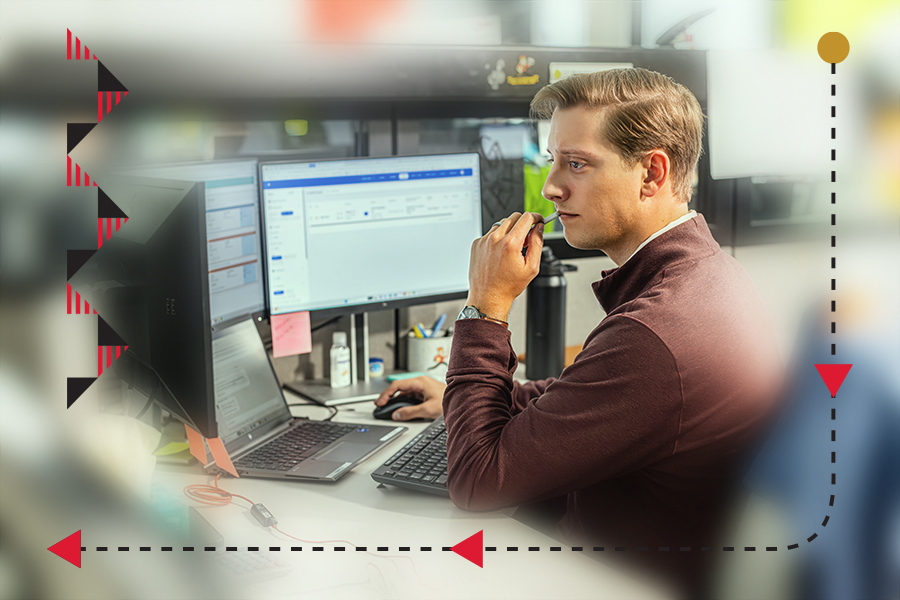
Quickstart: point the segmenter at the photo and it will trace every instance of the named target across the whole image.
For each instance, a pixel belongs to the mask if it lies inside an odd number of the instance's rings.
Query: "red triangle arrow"
[[[81,568],[81,530],[78,531],[49,547],[48,550],[79,568]]]
[[[468,560],[483,569],[483,530],[482,530],[452,547],[451,550],[460,556]]]
[[[853,364],[815,364],[816,367],[821,377],[830,391],[833,398],[835,397],[845,378]]]

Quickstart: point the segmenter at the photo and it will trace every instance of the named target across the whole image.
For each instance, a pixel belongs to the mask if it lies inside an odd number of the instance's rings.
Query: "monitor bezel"
[[[477,178],[479,189],[479,209],[477,217],[479,222],[479,231],[483,231],[483,215],[481,209],[483,203],[481,173],[481,155],[477,152],[453,152],[445,153],[355,157],[327,159],[260,161],[258,167],[260,221],[263,227],[262,241],[265,264],[264,272],[265,304],[270,317],[272,316],[270,303],[267,242],[262,171],[264,166],[282,164],[323,163],[328,162],[391,159],[426,157],[439,157],[469,155],[477,157]],[[467,299],[469,289],[461,291],[393,299],[389,300],[307,310],[317,318],[327,318],[369,312],[390,310],[419,305]],[[278,314],[290,314],[294,312],[304,312],[303,309]]]

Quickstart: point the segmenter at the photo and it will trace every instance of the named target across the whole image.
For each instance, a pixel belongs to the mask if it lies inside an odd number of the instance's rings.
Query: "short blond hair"
[[[606,117],[600,134],[626,163],[633,165],[653,149],[662,148],[670,158],[673,195],[686,203],[691,200],[693,176],[702,151],[703,114],[697,98],[686,88],[665,75],[642,68],[621,68],[598,72],[572,75],[545,87],[538,91],[531,103],[532,118],[549,120],[556,109],[580,106],[602,109]]]

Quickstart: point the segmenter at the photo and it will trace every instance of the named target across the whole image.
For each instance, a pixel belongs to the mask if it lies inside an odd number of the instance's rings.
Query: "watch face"
[[[480,318],[480,314],[478,309],[473,306],[467,306],[459,313],[458,320],[463,319]]]

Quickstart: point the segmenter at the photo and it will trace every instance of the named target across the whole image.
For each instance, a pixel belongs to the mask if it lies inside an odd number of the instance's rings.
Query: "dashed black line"
[[[204,552],[238,552],[242,548],[234,546],[228,546],[224,548],[216,547],[203,547]],[[543,550],[554,552],[562,552],[566,550],[563,546],[554,546],[545,548],[530,546],[528,552],[539,552]],[[302,551],[303,547],[293,546],[289,547],[271,546],[266,549],[271,552],[289,551],[294,552]],[[642,552],[651,551],[648,547],[640,546],[631,548],[625,547],[614,547],[614,551],[619,552],[635,551]],[[732,552],[742,549],[730,546],[724,546],[720,549],[725,552]],[[676,551],[685,552],[698,551],[693,547],[678,547]],[[397,548],[397,552],[410,552],[414,551],[412,547],[402,546]],[[494,546],[485,546],[484,552],[497,552],[502,550]],[[659,552],[668,552],[674,549],[668,546],[660,546],[655,549]],[[574,546],[568,549],[573,552],[584,552],[586,548],[579,546]],[[345,552],[348,548],[344,546],[336,546],[330,549],[336,552]],[[747,546],[742,548],[746,552],[757,552],[757,546]],[[185,546],[180,548],[184,552],[194,552],[197,548],[190,546]],[[429,552],[434,549],[429,546],[422,546],[417,549],[422,552]],[[595,547],[588,549],[596,552],[606,552],[606,547]],[[714,551],[715,547],[699,547],[699,551],[706,552]],[[107,552],[110,548],[103,546],[97,546],[96,552]],[[260,547],[252,546],[245,549],[250,552],[260,552]],[[518,552],[520,547],[505,547],[506,552]],[[778,546],[766,546],[765,551],[778,551]],[[169,552],[173,551],[174,547],[160,547],[160,551]],[[378,552],[387,552],[391,551],[389,547],[378,547]],[[145,552],[152,551],[151,547],[140,546],[140,551]],[[822,523],[823,528],[829,522],[830,516],[826,515]],[[126,552],[130,551],[130,547],[117,547],[118,551]],[[368,551],[366,546],[353,547],[357,551]],[[313,551],[326,551],[325,547],[312,547]],[[796,549],[800,544],[790,544],[786,549]],[[806,540],[811,541],[816,538],[818,534],[813,534]],[[442,551],[451,551],[452,547],[442,547]],[[833,506],[834,498],[832,494],[829,506]],[[81,547],[82,552],[89,551],[88,547]]]

